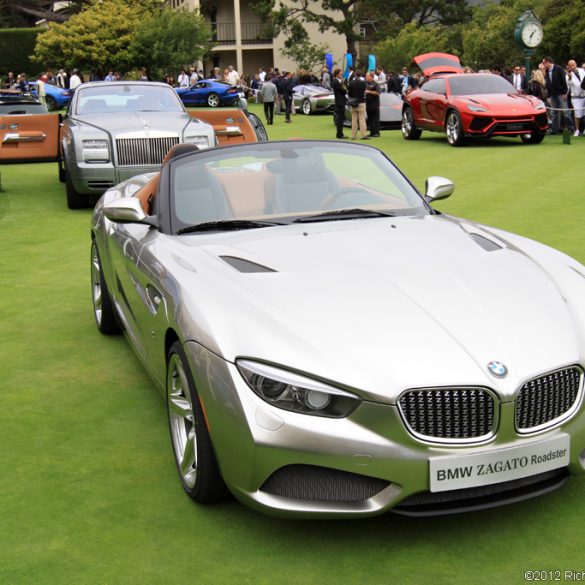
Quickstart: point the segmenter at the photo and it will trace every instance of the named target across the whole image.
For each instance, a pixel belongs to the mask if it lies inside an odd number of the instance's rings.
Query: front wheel
[[[545,132],[532,132],[528,134],[521,134],[521,140],[526,144],[536,144],[540,143],[544,140],[545,136]]]
[[[461,146],[464,142],[464,134],[463,127],[459,113],[455,110],[451,110],[447,116],[445,127],[448,143],[452,146]]]
[[[406,140],[416,140],[420,138],[422,131],[416,127],[414,120],[414,116],[411,108],[407,106],[404,110],[402,115],[401,128],[403,136]]]
[[[202,408],[185,353],[179,341],[175,341],[168,352],[166,387],[169,426],[174,456],[181,483],[187,494],[196,502],[207,503],[223,500],[227,494],[227,489],[220,474]]]
[[[51,96],[46,95],[45,98],[46,103],[48,111],[53,111],[57,109],[58,109],[57,103],[55,99]]]
[[[305,99],[302,104],[301,108],[304,115],[309,115],[312,113],[311,108],[311,104],[309,99]]]
[[[207,102],[208,106],[213,107],[218,107],[220,104],[220,99],[218,94],[216,93],[210,93],[207,98]]]
[[[104,277],[100,259],[95,240],[92,240],[91,251],[91,276],[92,300],[94,315],[97,327],[100,332],[105,335],[112,335],[120,332],[120,328],[114,306],[111,300]]]
[[[77,192],[73,184],[69,173],[65,167],[65,177],[66,193],[67,205],[69,209],[81,209],[89,207],[89,196],[86,194],[81,194]]]

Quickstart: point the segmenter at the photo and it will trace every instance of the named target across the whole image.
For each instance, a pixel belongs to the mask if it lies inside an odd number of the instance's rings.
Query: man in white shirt
[[[527,80],[525,75],[523,75],[520,66],[516,65],[513,70],[512,77],[511,75],[510,81],[519,92],[525,92],[527,88]]]
[[[260,67],[258,73],[260,82],[263,83],[265,82],[266,77],[266,73],[262,67]]]
[[[377,71],[377,77],[376,81],[380,87],[380,91],[383,93],[387,91],[387,78],[385,73],[382,67],[378,67],[376,73]]]
[[[195,84],[198,80],[199,76],[194,67],[191,67],[190,70],[190,77],[189,81],[191,86]]]
[[[585,91],[581,84],[585,85],[585,70],[577,67],[575,60],[568,60],[566,78],[575,118],[575,126],[574,137],[585,134],[584,120],[585,116]]]
[[[189,86],[189,77],[186,72],[185,70],[182,70],[177,79],[178,84],[180,88],[188,88]]]
[[[230,65],[228,68],[227,81],[232,85],[236,85],[240,82],[240,78],[238,72]]]
[[[79,76],[79,72],[78,69],[74,69],[70,78],[69,86],[70,90],[74,90],[81,84],[81,80]]]

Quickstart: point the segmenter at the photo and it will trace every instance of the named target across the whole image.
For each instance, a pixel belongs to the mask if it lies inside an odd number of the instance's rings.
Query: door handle
[[[46,139],[46,134],[39,132],[32,132],[30,133],[7,133],[3,139],[3,143],[9,144],[13,143],[17,143],[42,142]]]

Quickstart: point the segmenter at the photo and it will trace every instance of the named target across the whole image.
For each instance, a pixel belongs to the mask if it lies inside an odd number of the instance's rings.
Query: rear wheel
[[[542,142],[546,134],[542,132],[532,132],[528,134],[521,134],[521,140],[526,144],[537,144]]]
[[[167,376],[166,383],[169,426],[174,456],[181,483],[187,494],[195,501],[203,503],[219,501],[226,497],[227,489],[219,471],[202,408],[189,367],[187,358],[179,341],[175,341],[169,350],[167,362]]]
[[[464,142],[464,134],[463,127],[459,113],[455,110],[448,111],[445,127],[448,143],[452,146],[461,146]]]
[[[416,140],[420,138],[422,131],[416,127],[414,120],[414,116],[411,107],[406,107],[403,112],[402,117],[401,128],[403,136],[406,140]]]
[[[66,190],[67,205],[69,209],[81,209],[89,207],[89,196],[86,194],[81,194],[77,192],[73,184],[69,173],[65,167],[64,171]]]
[[[95,240],[92,240],[91,251],[91,276],[92,300],[95,320],[98,330],[105,335],[115,334],[120,332],[120,328],[115,310],[106,285],[100,259]]]
[[[302,104],[301,108],[304,115],[309,115],[312,113],[311,110],[311,104],[309,99],[305,99]]]
[[[46,95],[45,98],[46,104],[49,111],[53,111],[57,109],[58,109],[57,103],[55,99],[51,96]]]
[[[213,107],[218,107],[220,104],[220,99],[218,94],[216,93],[210,93],[207,98],[207,102],[208,106]]]

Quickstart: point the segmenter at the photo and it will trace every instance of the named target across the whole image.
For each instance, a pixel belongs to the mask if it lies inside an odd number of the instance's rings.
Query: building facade
[[[211,61],[204,64],[205,72],[215,66],[222,68],[233,65],[241,75],[250,76],[257,72],[259,67],[267,68],[276,67],[282,70],[296,70],[295,63],[281,54],[286,38],[283,34],[275,38],[264,38],[261,18],[250,9],[251,0],[166,0],[173,9],[198,10],[211,25],[213,48]],[[335,65],[341,66],[346,49],[345,37],[328,31],[320,34],[315,24],[309,23],[306,28],[312,42],[326,44],[329,52],[333,53]]]

